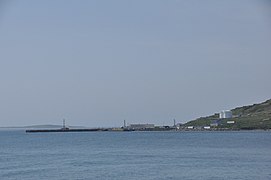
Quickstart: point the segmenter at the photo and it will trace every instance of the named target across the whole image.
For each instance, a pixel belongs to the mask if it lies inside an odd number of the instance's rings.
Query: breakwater
[[[26,133],[32,133],[47,132],[85,132],[100,131],[108,131],[113,129],[103,128],[88,128],[86,129],[40,129],[26,130]]]
[[[26,130],[26,133],[38,133],[55,132],[87,132],[104,131],[112,131],[116,132],[129,131],[174,131],[177,129],[173,128],[161,128],[158,127],[154,128],[144,128],[140,129],[122,128],[93,128],[75,129],[64,128],[58,129],[34,129]]]

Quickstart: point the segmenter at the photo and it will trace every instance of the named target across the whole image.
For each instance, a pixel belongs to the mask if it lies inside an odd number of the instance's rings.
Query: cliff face
[[[255,104],[236,108],[231,110],[233,114],[233,118],[223,119],[222,118],[219,122],[218,128],[222,128],[243,129],[271,129],[271,99],[259,104]],[[202,117],[197,119],[189,122],[184,125],[186,126],[209,126],[214,120],[218,120],[219,118],[219,113],[210,116],[204,117]],[[227,124],[227,121],[233,121],[236,123],[232,124]]]

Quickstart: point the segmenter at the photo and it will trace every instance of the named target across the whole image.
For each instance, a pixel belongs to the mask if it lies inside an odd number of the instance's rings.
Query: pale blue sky
[[[271,90],[271,24],[270,1],[264,0],[209,0],[205,1],[159,0],[139,0],[135,1],[119,0],[112,1],[98,0],[87,1],[51,0],[47,1],[25,0],[0,1],[0,126],[28,125],[37,124],[60,124],[63,118],[67,119],[67,124],[99,127],[104,126],[121,126],[125,118],[128,123],[154,123],[158,125],[172,124],[174,118],[179,122],[184,122],[220,111],[242,105],[257,103],[271,98],[270,94]]]

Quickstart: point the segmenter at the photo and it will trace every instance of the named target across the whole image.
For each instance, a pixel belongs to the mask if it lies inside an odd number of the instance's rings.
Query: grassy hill
[[[219,126],[216,128],[220,128],[241,129],[271,129],[271,99],[259,104],[255,104],[236,108],[231,110],[233,114],[233,118],[221,119],[220,122]],[[210,126],[210,125],[214,120],[218,120],[219,118],[219,114],[217,113],[215,114],[210,116],[204,117],[199,118],[195,120],[187,122],[184,126]],[[235,121],[235,123],[233,124],[227,124],[227,121]]]

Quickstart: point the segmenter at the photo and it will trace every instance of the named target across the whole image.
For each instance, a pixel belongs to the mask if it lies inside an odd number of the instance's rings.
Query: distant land
[[[4,127],[0,127],[1,128],[15,128],[30,129],[60,129],[64,126],[62,125],[52,125],[48,124],[50,125],[39,125],[23,126],[18,126]],[[69,128],[86,128],[83,126],[69,126]]]
[[[139,130],[150,130],[148,131],[154,130],[158,131],[171,130],[271,130],[271,99],[266,101],[258,104],[249,105],[235,108],[231,110],[232,114],[232,118],[220,118],[219,115],[220,112],[214,114],[206,117],[201,117],[197,119],[188,122],[184,124],[179,124],[175,126],[153,126],[153,128],[142,128]],[[16,127],[0,127],[1,128],[11,128],[34,129],[62,129],[64,125],[52,125],[36,125]],[[69,126],[68,129],[87,129],[86,127],[82,126]],[[123,130],[129,130],[129,127],[125,128],[117,128],[118,131]],[[149,124],[141,124],[142,127],[147,125]],[[108,128],[112,129],[116,130],[116,128]],[[100,128],[103,130],[105,128]]]
[[[267,129],[271,129],[271,99],[268,100],[262,103],[256,104],[240,107],[235,108],[231,110],[233,115],[233,118],[219,119],[219,113],[216,113],[212,115],[205,117],[201,117],[195,120],[190,121],[184,124],[185,127],[191,126],[198,127],[208,126],[215,121],[220,121],[218,126],[215,128],[224,128],[231,129],[236,130],[234,129],[246,130]],[[228,124],[229,121],[235,122],[232,124]]]

